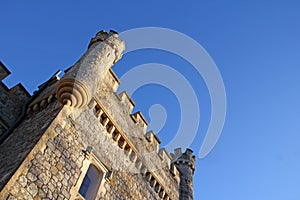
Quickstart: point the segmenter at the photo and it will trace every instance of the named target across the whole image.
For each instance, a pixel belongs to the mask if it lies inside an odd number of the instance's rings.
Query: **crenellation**
[[[146,130],[148,126],[148,122],[147,121],[143,115],[142,112],[138,111],[137,112],[130,115],[134,122],[138,125],[143,128],[144,129],[142,129],[145,134],[146,132]]]
[[[158,154],[161,159],[163,163],[167,163],[168,168],[170,168],[171,163],[171,159],[172,159],[170,155],[166,149],[165,148],[161,148],[160,150],[159,148]]]
[[[137,169],[137,170],[141,170],[145,171],[146,169],[145,165],[143,164],[142,159],[146,164],[148,164],[152,161],[148,161],[144,159],[147,158],[143,156],[143,160],[141,157],[136,149],[132,148],[134,146],[133,145],[127,137],[120,130],[117,125],[114,124],[113,120],[109,119],[112,117],[107,114],[107,112],[98,104],[94,107],[96,107],[96,113],[102,113],[102,116],[105,116],[105,119],[102,120],[102,123],[104,120],[113,123],[110,127],[112,126],[115,127],[115,131],[112,134],[112,138],[116,143],[117,141],[119,149],[124,149],[124,151],[125,155],[129,156],[130,161],[132,162]],[[161,162],[163,166],[169,166],[168,168],[170,168],[169,163],[171,158],[170,157],[165,149],[162,149],[158,154],[158,149],[154,155],[159,156],[160,153],[160,155]],[[152,135],[152,139],[154,145],[156,143],[157,149],[160,141],[155,134],[154,133],[154,132],[150,132]],[[109,135],[109,128],[105,129]],[[106,124],[100,123],[103,127]],[[167,169],[167,174],[171,173]],[[153,157],[153,154],[151,151],[151,157]],[[162,156],[164,159],[161,158]],[[153,167],[156,168],[157,170],[157,167]],[[171,177],[173,176],[168,175]],[[145,169],[140,169],[143,168]]]
[[[132,111],[135,105],[135,102],[134,102],[126,91],[124,91],[119,94],[117,94],[117,96],[120,100],[121,102],[124,106],[125,110],[129,111],[128,112],[128,113],[132,113]]]
[[[148,131],[145,135],[146,140],[150,143],[148,144],[150,147],[149,149],[152,151],[154,151],[158,153],[159,147],[159,146],[161,142],[157,136],[154,132],[155,131],[149,130],[151,131]]]
[[[27,91],[23,86],[23,85],[19,83],[12,87],[13,88],[9,88],[1,81],[5,78],[10,74],[10,72],[4,65],[0,60],[0,136],[4,136],[7,131],[8,131],[10,127],[12,127],[17,120],[20,115],[21,115],[23,106],[28,99],[30,98],[30,94]]]
[[[1,81],[7,77],[7,76],[11,74],[11,72],[6,68],[4,64],[0,61],[0,81]]]
[[[100,83],[98,87],[100,89],[97,91],[97,95],[95,98],[102,106],[106,108],[107,113],[109,113],[112,117],[118,123],[120,127],[122,127],[123,131],[126,132],[128,137],[132,139],[132,140],[135,144],[139,141],[133,141],[137,138],[141,138],[144,137],[145,132],[146,128],[145,123],[142,118],[142,125],[141,125],[137,123],[141,118],[140,117],[142,116],[132,116],[131,113],[134,106],[133,101],[132,101],[128,99],[132,99],[125,93],[121,93],[123,98],[128,102],[125,104],[121,101],[119,95],[114,92],[108,92],[112,90],[106,89],[108,87],[106,83],[108,80],[104,78],[102,83]],[[123,106],[127,104],[127,107]],[[141,127],[142,128],[137,128],[137,127]]]
[[[9,93],[14,100],[17,100],[21,102],[25,102],[30,96],[30,94],[28,92],[21,83],[19,83],[17,84],[10,89],[9,88]]]
[[[173,160],[176,159],[182,155],[182,149],[180,148],[176,148],[175,150],[174,148]]]
[[[171,173],[173,177],[175,177],[179,184],[179,177],[180,179],[179,174],[180,176],[178,169],[174,163],[171,163],[170,168],[170,173]]]
[[[113,68],[110,68],[107,74],[108,78],[109,78],[111,83],[110,85],[112,89],[113,92],[116,92],[120,84],[120,80],[119,79],[115,73],[112,69]]]

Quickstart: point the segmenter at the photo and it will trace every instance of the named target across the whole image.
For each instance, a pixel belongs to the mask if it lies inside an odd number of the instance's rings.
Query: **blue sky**
[[[1,2],[0,23],[0,59],[13,74],[4,81],[11,86],[21,81],[31,93],[43,82],[59,69],[65,69],[73,64],[85,51],[90,38],[101,29],[113,29],[120,32],[135,28],[152,26],[172,29],[188,35],[204,47],[216,64],[222,76],[226,90],[227,100],[227,115],[223,131],[219,141],[211,153],[203,159],[197,159],[196,173],[194,179],[195,199],[216,200],[254,200],[300,200],[300,194],[300,122],[300,94],[300,25],[300,3],[295,0],[255,1],[244,2],[235,0],[222,1],[218,0],[208,1],[197,1],[114,1],[110,2],[90,1],[17,1]],[[153,62],[161,63],[174,67],[190,81],[197,95],[201,109],[201,119],[198,133],[191,147],[197,155],[207,129],[211,115],[209,94],[201,75],[195,73],[189,63],[175,55],[157,50],[144,50],[126,54],[113,70],[120,76],[136,65]],[[172,138],[178,127],[180,111],[178,109],[178,101],[168,89],[157,85],[146,85],[132,94],[138,109],[142,111],[149,120],[148,111],[150,105],[155,103],[164,104],[168,117],[165,127],[158,134],[165,145]]]

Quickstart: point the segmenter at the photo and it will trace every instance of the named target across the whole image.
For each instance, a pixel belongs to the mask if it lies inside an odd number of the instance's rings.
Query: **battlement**
[[[0,81],[1,81],[9,75],[10,75],[10,72],[0,60]]]
[[[150,143],[151,146],[152,144],[152,148],[151,149],[156,152],[158,152],[159,148],[159,146],[161,142],[155,133],[151,130],[152,131],[148,131],[145,136],[146,140]],[[163,158],[165,158],[164,156]]]
[[[191,181],[193,175],[195,160],[192,150],[188,149],[184,152],[182,152],[181,148],[175,149],[173,154],[170,155],[168,151],[164,148],[160,149],[160,141],[156,134],[152,131],[147,131],[148,123],[141,112],[131,113],[134,108],[134,104],[132,99],[126,91],[119,94],[116,94],[113,82],[111,80],[112,78],[109,71],[99,84],[97,88],[96,97],[98,102],[101,102],[99,107],[105,111],[99,113],[108,113],[104,116],[110,116],[113,120],[112,124],[119,126],[126,138],[127,139],[122,139],[122,134],[113,135],[112,138],[123,148],[124,148],[127,155],[130,148],[123,142],[128,139],[136,149],[135,155],[140,155],[140,160],[148,171],[146,178],[152,186],[159,182],[161,188],[167,188],[168,185],[173,188],[179,187],[180,183],[186,181],[182,179],[184,170],[181,166],[182,164],[191,170],[189,176]],[[168,195],[170,199],[178,199],[174,193],[172,195],[169,190]],[[189,186],[188,188],[190,197],[192,196],[193,191]],[[111,125],[107,126],[107,131],[111,131]],[[168,188],[163,190],[167,192]],[[172,184],[169,180],[173,180]]]
[[[177,148],[174,150],[174,154],[172,154],[172,162],[178,165],[179,164],[185,164],[191,167],[191,168],[194,172],[195,159],[195,155],[194,157],[193,152],[192,150],[187,148],[185,152],[183,154],[181,148]]]
[[[16,84],[16,85],[9,89],[2,81],[3,80],[8,76],[11,74],[11,73],[1,61],[0,62],[0,75],[1,87],[12,97],[10,98],[14,98],[14,100],[21,101],[25,101],[30,95],[28,92],[21,83]]]
[[[110,68],[109,71],[109,73],[107,74],[110,78],[111,82],[110,84],[113,91],[114,92],[116,92],[120,84],[120,80],[119,79],[113,70]]]
[[[1,81],[4,80],[9,74],[10,76],[10,72],[0,60],[0,115],[0,135],[1,135],[11,127],[17,119],[20,114],[21,114],[22,107],[23,105],[30,96],[30,95],[27,91],[22,84],[19,83],[12,87],[13,88],[9,88]]]
[[[126,91],[124,91],[119,94],[117,94],[117,97],[119,97],[121,104],[122,102],[124,106],[128,112],[129,113],[131,113],[135,105],[134,101],[131,98]]]

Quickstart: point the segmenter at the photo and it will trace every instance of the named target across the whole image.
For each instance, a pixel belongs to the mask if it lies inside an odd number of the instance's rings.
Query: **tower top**
[[[189,166],[192,170],[194,173],[195,167],[195,155],[193,155],[193,151],[191,149],[187,148],[185,152],[183,154],[181,148],[176,148],[174,151],[172,162],[173,163],[177,165],[181,164],[185,164]]]
[[[192,150],[187,148],[185,152],[183,154],[181,148],[178,148],[174,150],[173,160],[172,163],[175,164],[178,169],[180,173],[180,180],[179,199],[182,200],[192,200],[193,198],[193,176],[195,169],[195,157]]]
[[[88,48],[92,47],[95,43],[100,42],[105,42],[109,44],[109,46],[115,50],[115,57],[116,57],[113,64],[115,64],[120,58],[121,60],[123,50],[125,49],[125,43],[124,41],[119,39],[119,35],[116,31],[112,30],[111,30],[108,32],[104,31],[106,30],[100,30],[96,35],[96,36],[91,39],[89,44],[88,47]]]
[[[84,108],[95,94],[96,88],[99,82],[105,75],[109,68],[113,65],[122,57],[122,53],[125,48],[125,44],[124,41],[119,39],[117,32],[114,31],[106,32],[102,30],[98,32],[94,38],[92,38],[89,44],[88,49],[85,53],[79,60],[76,64],[69,69],[59,83],[57,89],[57,95],[59,102],[65,105],[76,108]]]
[[[89,47],[93,44],[98,41],[104,41],[110,37],[114,37],[118,38],[118,33],[115,31],[111,30],[108,32],[104,31],[106,30],[102,30],[98,32],[94,38],[92,38],[89,44]]]

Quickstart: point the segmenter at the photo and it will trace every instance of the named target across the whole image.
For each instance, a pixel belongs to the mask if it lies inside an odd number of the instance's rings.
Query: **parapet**
[[[160,185],[164,187],[170,184],[167,180],[172,180],[173,182],[171,188],[179,187],[181,176],[178,164],[183,162],[187,164],[186,167],[190,169],[192,168],[191,172],[194,171],[194,162],[195,158],[192,154],[192,150],[188,149],[183,153],[180,148],[176,149],[174,153],[171,156],[165,148],[160,149],[160,144],[161,142],[157,135],[152,131],[147,131],[148,123],[142,112],[139,111],[132,114],[135,104],[133,100],[126,91],[120,93],[116,93],[118,87],[120,83],[119,80],[111,68],[99,84],[95,99],[97,103],[95,106],[94,112],[104,128],[112,135],[113,140],[117,142],[118,146],[124,150],[129,156],[130,152],[134,152],[139,157],[140,155],[140,161],[145,165],[148,170],[147,176],[150,181],[160,181]],[[99,117],[98,113],[102,114],[103,117]],[[151,178],[155,176],[158,178]]]
[[[13,88],[9,88],[1,81],[4,79],[10,74],[10,72],[1,61],[0,64],[0,116],[0,134],[4,133],[11,126],[12,126],[17,119],[21,112],[22,108],[23,105],[30,96],[30,95],[27,91],[23,86],[23,85],[19,83],[12,87]]]
[[[160,148],[158,154],[162,161],[166,162],[169,169],[170,169],[171,161],[172,158],[168,152],[165,148],[161,148],[161,150]]]
[[[172,163],[177,164],[185,164],[191,167],[191,168],[194,172],[195,166],[195,156],[193,155],[193,151],[191,149],[187,148],[185,152],[183,154],[181,148],[177,148],[174,150],[174,154],[171,154],[172,158]]]
[[[1,81],[3,80],[9,75],[12,73],[6,68],[4,64],[0,61],[0,73],[1,89],[5,90],[8,94],[9,92],[10,97],[14,99],[15,100],[19,101],[23,101],[27,100],[28,97],[30,97],[30,95],[28,92],[21,83],[19,83],[14,86],[10,89],[8,89],[8,87]]]
[[[117,96],[123,104],[125,108],[128,112],[129,113],[131,113],[135,105],[134,101],[131,98],[126,91],[124,91],[119,94],[117,94]]]
[[[0,60],[0,81],[1,81],[9,75],[10,75],[10,72]]]
[[[152,131],[148,131],[145,136],[146,140],[150,143],[152,147],[151,149],[156,152],[158,152],[159,148],[159,146],[161,142],[155,133],[151,130]]]
[[[131,117],[135,123],[139,125],[144,128],[145,132],[148,125],[148,123],[142,113],[142,112],[139,111],[133,114],[131,114]]]
[[[110,76],[111,84],[111,86],[113,90],[113,92],[116,92],[120,84],[120,80],[119,79],[113,70],[110,68],[109,71],[108,76]]]

